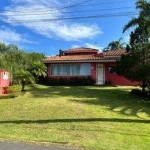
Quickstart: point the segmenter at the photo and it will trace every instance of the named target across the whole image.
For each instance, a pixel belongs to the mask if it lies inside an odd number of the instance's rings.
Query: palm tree
[[[124,47],[125,43],[122,43],[123,38],[119,38],[119,40],[110,42],[106,48],[104,48],[104,51],[112,50],[123,49],[124,49]]]
[[[136,3],[136,9],[140,10],[139,11],[139,16],[136,18],[131,19],[124,27],[123,29],[123,33],[127,30],[132,27],[137,27],[142,26],[146,31],[150,31],[150,2],[148,2],[145,0],[138,0]]]
[[[33,75],[28,71],[22,69],[18,71],[15,76],[17,83],[18,81],[21,85],[22,86],[21,91],[25,91],[25,85],[28,83],[34,83],[35,80],[34,79]]]
[[[144,71],[149,67],[149,57],[150,51],[149,53],[150,45],[149,41],[150,33],[150,2],[149,2],[145,0],[138,0],[136,3],[136,9],[139,10],[139,14],[138,17],[132,19],[124,26],[123,31],[124,32],[130,28],[134,27],[135,28],[134,31],[131,32],[130,37],[130,44],[129,49],[133,51],[131,51],[132,55],[138,54],[139,58],[141,58],[137,65],[139,65],[138,66],[137,73],[138,71],[143,73],[141,81],[142,83],[142,92],[145,92],[145,88],[146,88],[149,81],[149,75],[148,71]]]
[[[39,61],[34,61],[31,68],[30,67],[31,73],[32,73],[36,80],[37,81],[39,77],[46,77],[47,73],[45,72],[47,72],[47,68],[43,62]]]

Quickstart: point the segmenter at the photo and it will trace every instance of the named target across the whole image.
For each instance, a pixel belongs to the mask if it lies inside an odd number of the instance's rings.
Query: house
[[[98,49],[79,47],[81,48],[76,48],[65,50],[64,51],[60,50],[58,55],[44,59],[44,63],[47,64],[48,70],[48,77],[51,78],[68,77],[76,76],[80,77],[85,76],[90,76],[94,79],[95,79],[97,85],[102,85],[106,83],[110,83],[113,85],[135,85],[139,84],[137,82],[133,82],[123,77],[117,75],[115,71],[116,61],[118,59],[120,59],[121,55],[126,53],[126,51],[121,49],[120,50],[116,50],[99,53]]]

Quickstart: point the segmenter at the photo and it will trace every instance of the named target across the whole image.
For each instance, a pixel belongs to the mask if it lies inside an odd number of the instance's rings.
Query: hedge
[[[84,77],[86,76],[81,76],[83,77],[59,77],[43,78],[39,79],[38,83],[41,84],[42,84],[53,86],[87,86],[94,85],[95,83],[95,81],[92,77],[88,76]]]

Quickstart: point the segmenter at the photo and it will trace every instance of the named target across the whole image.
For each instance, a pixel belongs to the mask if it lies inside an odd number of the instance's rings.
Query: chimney
[[[59,50],[59,56],[61,57],[63,55],[63,51],[61,50]]]

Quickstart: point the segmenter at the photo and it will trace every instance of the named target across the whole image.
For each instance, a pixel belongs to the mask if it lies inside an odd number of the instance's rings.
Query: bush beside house
[[[38,83],[47,85],[52,86],[89,86],[94,85],[96,81],[91,77],[90,76],[84,77],[86,76],[81,77],[77,77],[73,76],[75,77],[68,77],[70,78],[66,77],[62,77],[56,78],[58,77],[45,78],[41,78]]]

